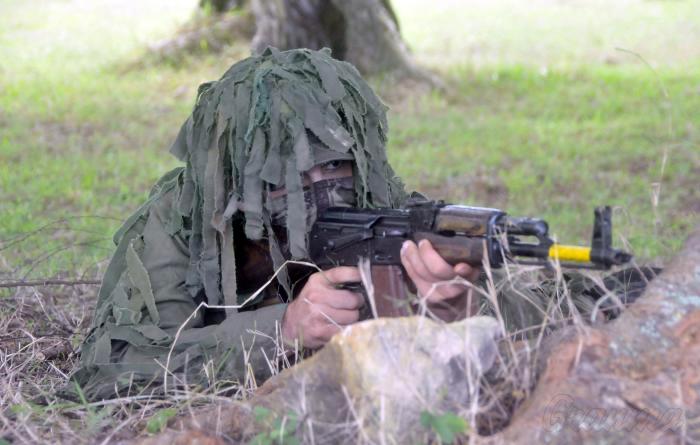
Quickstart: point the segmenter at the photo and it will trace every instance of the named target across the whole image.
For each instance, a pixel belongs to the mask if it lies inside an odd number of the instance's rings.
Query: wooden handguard
[[[481,266],[484,256],[484,239],[480,237],[470,237],[444,236],[429,232],[417,232],[414,237],[415,241],[418,242],[423,239],[427,239],[444,260],[453,265],[463,262],[473,266]]]

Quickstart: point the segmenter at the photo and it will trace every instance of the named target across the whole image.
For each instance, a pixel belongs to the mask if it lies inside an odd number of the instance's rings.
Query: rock
[[[471,395],[476,392],[481,374],[492,366],[498,353],[495,341],[500,332],[497,320],[486,317],[477,317],[454,324],[439,324],[426,318],[413,317],[409,318],[388,318],[355,324],[337,336],[317,355],[266,383],[262,389],[269,393],[258,397],[257,403],[284,414],[291,412],[309,420],[304,437],[313,432],[314,437],[324,443],[359,437],[369,443],[379,443],[389,436],[400,444],[421,434],[420,416],[423,411],[438,414],[449,412],[458,413],[468,406]]]
[[[419,421],[424,410],[435,415],[463,412],[476,392],[481,375],[492,366],[498,355],[496,340],[500,335],[499,323],[491,317],[475,317],[456,323],[440,324],[424,317],[407,317],[372,320],[353,325],[334,337],[322,350],[310,358],[267,381],[250,402],[212,407],[192,418],[184,419],[173,427],[180,430],[215,431],[239,441],[270,430],[276,420],[287,420],[290,426],[299,418],[299,427],[295,433],[303,442],[312,440],[316,443],[381,443],[387,440],[394,443],[405,443],[410,439],[426,436],[428,432]],[[182,442],[184,436],[174,436],[171,431],[141,442],[145,444],[171,443],[173,436]],[[264,413],[262,422],[254,419],[254,412]]]
[[[632,444],[643,443],[671,444],[700,441],[700,425],[697,421],[700,411],[700,227],[688,240],[683,250],[658,278],[652,282],[645,294],[618,319],[600,328],[584,328],[559,334],[560,340],[546,359],[546,366],[533,394],[515,413],[509,427],[485,441],[495,443],[547,443],[551,444],[596,443]]]

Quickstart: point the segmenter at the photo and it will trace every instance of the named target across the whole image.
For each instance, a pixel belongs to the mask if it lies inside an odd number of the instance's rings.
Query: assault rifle
[[[401,266],[400,249],[405,240],[429,240],[438,253],[450,264],[462,262],[479,267],[486,261],[491,268],[501,268],[507,261],[522,264],[548,266],[558,263],[563,267],[598,269],[605,269],[630,262],[633,255],[612,247],[612,212],[609,206],[595,208],[592,242],[590,247],[559,244],[550,237],[548,223],[542,219],[510,216],[498,209],[447,204],[442,201],[414,201],[399,209],[381,208],[377,209],[329,208],[318,217],[310,234],[310,257],[321,269],[339,266],[356,266],[360,258],[369,258],[375,294],[375,313],[380,316],[408,315],[406,305],[396,305],[406,299],[405,274]]]

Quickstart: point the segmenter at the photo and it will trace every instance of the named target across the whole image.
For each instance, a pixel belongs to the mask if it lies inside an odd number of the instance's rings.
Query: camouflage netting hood
[[[187,165],[180,187],[178,210],[181,216],[192,220],[189,247],[191,261],[187,281],[188,289],[204,289],[210,303],[235,301],[236,291],[232,220],[244,218],[246,238],[258,241],[267,235],[275,267],[279,267],[285,258],[271,228],[265,193],[269,184],[284,184],[287,190],[287,236],[292,259],[305,258],[307,249],[306,211],[301,174],[315,165],[314,153],[309,144],[309,135],[314,136],[330,149],[342,153],[351,153],[354,158],[354,176],[357,204],[362,207],[397,206],[404,198],[403,185],[395,176],[387,161],[385,150],[387,127],[386,108],[352,65],[333,59],[328,51],[294,50],[281,52],[270,48],[260,56],[251,57],[233,65],[219,81],[206,83],[200,86],[194,110],[183,126],[170,151]],[[282,274],[282,284],[287,278]]]

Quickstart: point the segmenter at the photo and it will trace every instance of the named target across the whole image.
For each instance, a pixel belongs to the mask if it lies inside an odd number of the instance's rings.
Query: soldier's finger
[[[466,279],[471,282],[473,282],[477,280],[481,271],[479,267],[475,267],[470,265],[466,263],[458,263],[454,268],[456,274]]]
[[[433,303],[441,302],[442,301],[451,299],[461,295],[465,293],[467,288],[463,285],[455,284],[438,284],[433,291],[428,290],[424,293],[427,295],[427,301]]]
[[[415,283],[418,285],[417,280],[420,280],[430,282],[435,281],[435,277],[433,277],[422,260],[419,253],[418,248],[414,242],[410,241],[405,241],[402,246],[400,254],[401,253],[402,262],[407,271]]]
[[[458,264],[454,266],[454,273],[462,277],[466,278],[471,275],[473,268],[469,265],[465,263],[458,263]]]
[[[342,326],[338,325],[331,324],[321,325],[320,324],[314,328],[313,331],[314,336],[319,339],[324,343],[328,342],[333,336],[342,330]]]
[[[407,260],[402,258],[402,263],[407,274],[410,279],[415,285],[420,292],[425,281],[420,277],[416,273],[411,263]]]
[[[427,301],[434,303],[449,299],[461,294],[465,289],[465,287],[457,284],[448,284],[448,282],[434,281],[428,281],[420,278],[416,278],[412,267],[409,263],[405,267],[408,274],[414,283],[420,297],[427,297]]]
[[[344,326],[357,322],[359,319],[359,310],[346,310],[329,307],[324,307],[318,311],[320,316],[318,319],[323,325],[323,323],[335,325]]]
[[[323,277],[327,280],[327,282],[335,284],[351,282],[361,282],[361,276],[358,267],[338,266],[325,271],[321,272]]]
[[[442,258],[438,252],[433,247],[429,240],[425,239],[419,242],[418,249],[422,260],[431,274],[438,279],[443,280],[448,280],[454,278],[455,274],[454,268]]]
[[[325,291],[321,301],[327,305],[336,309],[354,310],[362,307],[364,303],[364,298],[361,294],[347,290],[342,290],[334,289]]]

